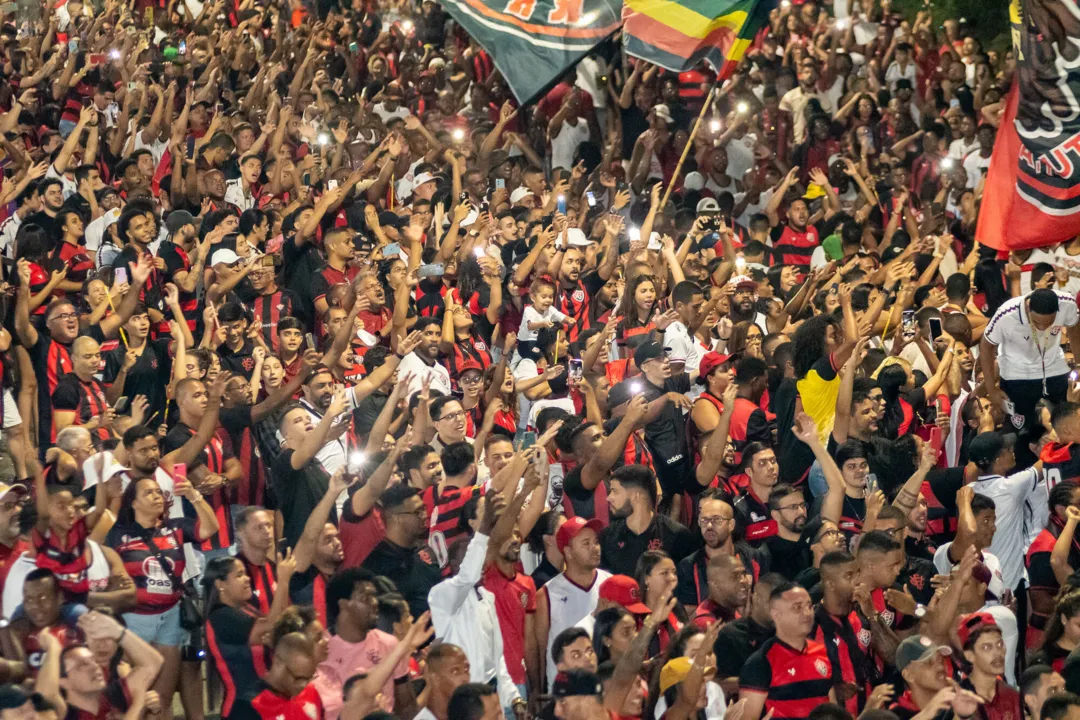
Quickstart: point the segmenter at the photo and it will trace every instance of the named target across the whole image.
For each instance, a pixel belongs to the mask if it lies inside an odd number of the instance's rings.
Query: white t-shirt
[[[901,79],[908,79],[911,83],[913,88],[916,87],[916,67],[914,61],[909,61],[906,67],[902,67],[897,61],[893,61],[889,66],[886,72],[885,79],[892,94],[896,92],[895,86],[897,81]]]
[[[983,338],[997,347],[998,363],[1002,380],[1030,380],[1067,374],[1070,369],[1060,345],[1060,334],[1064,328],[1076,325],[1080,319],[1075,298],[1063,292],[1055,291],[1059,301],[1059,309],[1053,324],[1046,332],[1037,332],[1032,328],[1026,309],[1026,295],[1011,299],[1001,305],[986,327]]]
[[[670,351],[669,360],[673,362],[683,362],[688,373],[699,369],[700,362],[706,351],[701,345],[696,338],[691,336],[686,325],[678,320],[669,325],[664,332],[664,347]]]
[[[408,389],[408,399],[420,391],[425,380],[430,376],[430,385],[431,389],[437,390],[445,395],[450,395],[452,391],[449,373],[445,367],[438,363],[430,366],[413,352],[403,358],[398,367],[398,376],[402,377],[411,372],[413,376]]]
[[[1002,579],[1007,588],[1015,589],[1025,574],[1024,560],[1028,548],[1035,537],[1046,526],[1048,519],[1048,490],[1042,472],[1033,467],[1006,477],[995,475],[982,476],[970,485],[975,492],[990,498],[994,501],[996,510],[996,530],[989,549],[1002,562]]]
[[[553,305],[548,307],[548,309],[542,313],[538,312],[533,305],[530,304],[525,306],[518,334],[518,341],[535,341],[538,333],[540,329],[529,329],[529,322],[536,323],[546,321],[554,323],[561,323],[568,319],[566,315],[557,310]]]
[[[6,257],[14,259],[15,249],[15,238],[19,228],[23,222],[21,217],[17,213],[13,213],[0,224],[0,251]]]
[[[552,151],[552,168],[559,168],[572,169],[574,162],[574,155],[578,146],[589,139],[590,135],[588,124],[585,119],[578,117],[573,124],[568,120],[563,122],[558,134],[551,139]]]
[[[242,212],[254,208],[256,203],[254,196],[249,192],[244,191],[242,179],[238,178],[226,181],[226,190],[224,196],[224,200],[228,203],[235,206]]]
[[[1030,254],[1023,264],[1020,279],[1020,285],[1021,293],[1027,294],[1031,292],[1032,288],[1032,271],[1035,265],[1041,263],[1047,263],[1053,265],[1058,265],[1058,257],[1055,251],[1047,248],[1037,248],[1032,250]]]
[[[572,582],[562,573],[549,580],[539,591],[545,595],[548,603],[549,627],[547,648],[545,652],[549,690],[557,673],[551,653],[552,646],[555,639],[562,631],[572,627],[595,610],[599,596],[599,587],[611,574],[599,568],[589,588],[583,588]]]
[[[979,145],[977,139],[973,138],[969,141],[965,141],[963,137],[953,140],[950,145],[948,155],[953,158],[962,159],[972,152],[978,149]]]
[[[1006,588],[1002,577],[1001,564],[998,558],[987,550],[982,551],[982,562],[991,573],[991,579],[988,585],[988,590],[998,599],[1002,598]],[[956,566],[949,557],[948,551],[952,544],[951,540],[939,547],[934,554],[934,565],[940,574],[949,575]]]
[[[970,189],[975,189],[990,166],[990,157],[982,158],[980,150],[975,150],[967,155],[963,161],[963,166],[967,174],[967,182],[966,187]]]
[[[404,106],[400,105],[393,111],[387,109],[384,103],[378,103],[371,108],[380,118],[384,124],[393,119],[398,118],[403,119],[411,114],[409,110]]]
[[[1069,273],[1069,279],[1064,287],[1056,288],[1075,297],[1080,291],[1080,255],[1073,256],[1068,253],[1063,244],[1056,249],[1054,255],[1054,263],[1057,267],[1067,269]],[[0,233],[4,226],[0,225]]]

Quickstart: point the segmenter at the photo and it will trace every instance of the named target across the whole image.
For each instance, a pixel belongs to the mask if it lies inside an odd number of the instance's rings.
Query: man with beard
[[[760,562],[761,554],[753,550],[743,542],[734,540],[735,519],[734,510],[727,500],[725,494],[716,489],[708,489],[698,499],[698,525],[705,545],[677,563],[678,582],[676,596],[685,609],[695,607],[704,601],[708,595],[707,569],[714,558],[726,555],[735,555],[740,558],[745,571],[754,582],[769,569],[767,565],[763,568]]]
[[[557,531],[556,540],[559,551],[563,553],[565,566],[563,572],[553,578],[540,589],[537,595],[537,645],[544,653],[545,660],[541,665],[545,670],[542,687],[550,688],[556,673],[552,650],[553,641],[562,631],[572,627],[594,611],[598,600],[600,584],[612,575],[606,571],[598,569],[601,561],[601,548],[597,537],[602,527],[599,521],[575,517],[567,520]]]
[[[55,443],[57,429],[51,413],[52,396],[61,378],[72,370],[71,350],[73,342],[80,333],[78,315],[73,304],[66,299],[53,302],[46,309],[44,315],[44,334],[30,320],[30,263],[20,261],[18,268],[20,282],[16,294],[15,329],[22,344],[27,350],[40,378],[37,383],[39,417],[38,422],[38,447],[42,453]],[[131,291],[125,295],[114,313],[86,329],[85,334],[100,343],[115,336],[120,327],[131,317],[139,301],[139,292]],[[131,288],[140,287],[150,275],[152,266],[149,260],[141,258],[131,272]]]
[[[932,563],[936,548],[932,543],[927,533],[928,513],[928,505],[925,495],[919,492],[915,505],[907,514],[907,525],[905,531],[905,552],[908,557],[924,560]]]
[[[558,249],[563,255],[558,275],[558,286],[553,307],[560,312],[570,317],[573,321],[567,338],[572,342],[576,340],[581,322],[586,316],[589,304],[615,271],[619,255],[615,252],[608,252],[596,270],[582,276],[586,261],[585,254],[579,246],[569,245],[564,248]],[[607,235],[612,231],[608,226]],[[608,244],[609,250],[614,246]],[[554,263],[558,264],[557,257]]]
[[[707,576],[708,595],[698,606],[693,617],[693,623],[705,630],[718,620],[726,623],[741,617],[747,610],[747,604],[752,584],[752,576],[743,565],[741,558],[736,555],[717,555],[708,561]]]
[[[418,617],[428,610],[428,596],[430,589],[442,580],[441,571],[431,552],[424,543],[427,537],[427,513],[418,489],[404,484],[397,484],[384,491],[379,498],[378,505],[385,524],[385,537],[371,552],[364,561],[362,567],[377,575],[384,575],[393,581],[408,604],[413,617]]]
[[[57,222],[57,217],[64,205],[64,198],[60,179],[53,177],[47,177],[38,184],[38,193],[41,199],[41,209],[27,216],[24,222],[25,226],[36,225],[44,229],[50,238],[56,242],[61,240],[61,229]]]
[[[601,555],[601,566],[613,574],[633,576],[639,559],[647,550],[662,549],[676,564],[691,553],[694,545],[693,537],[687,528],[666,516],[656,513],[656,478],[649,469],[641,465],[627,465],[613,472],[607,499],[610,523],[600,535]]]
[[[961,687],[974,692],[985,701],[981,710],[990,718],[1023,718],[1021,694],[1002,679],[1005,672],[1006,651],[1002,632],[991,614],[979,612],[961,616],[958,621],[957,632],[965,659],[971,664],[971,672],[961,683]]]
[[[765,539],[763,547],[768,552],[770,571],[778,573],[791,580],[798,576],[801,571],[811,566],[812,559],[808,548],[801,540],[803,530],[807,522],[807,504],[801,490],[791,485],[779,484],[772,489],[768,502],[771,517],[776,525],[776,534]]]
[[[729,695],[738,689],[738,677],[742,668],[753,653],[775,633],[769,611],[769,598],[773,589],[787,583],[786,579],[775,573],[765,573],[754,585],[746,615],[722,626],[714,646],[714,653],[717,664],[717,680]]]
[[[533,579],[519,571],[520,551],[522,540],[520,532],[515,528],[510,538],[488,555],[482,579],[482,586],[494,596],[495,607],[502,635],[506,665],[512,680],[525,697],[523,689],[527,678],[529,687],[539,687],[541,657],[536,640],[536,587]]]
[[[863,622],[855,608],[854,590],[858,575],[858,566],[854,557],[843,551],[835,551],[825,554],[820,563],[822,599],[814,608],[815,622],[811,637],[824,645],[832,667],[832,681],[838,700],[856,717],[865,700],[865,690],[871,668],[867,654],[869,645],[863,633]]]
[[[22,651],[19,655],[10,659],[20,661],[25,664],[25,669],[31,677],[35,677],[43,665],[49,640],[43,636],[48,635],[58,641],[61,647],[70,647],[78,642],[77,630],[63,621],[61,614],[64,596],[58,580],[52,571],[45,568],[36,568],[27,574],[22,585],[21,601],[22,615],[12,620],[9,631],[16,645],[16,651]],[[14,609],[5,613],[10,620],[15,614]]]
[[[412,379],[408,389],[409,400],[426,384],[445,395],[450,395],[452,391],[451,381],[448,370],[438,362],[439,354],[439,347],[442,337],[442,322],[440,318],[432,317],[424,317],[417,321],[413,334],[419,333],[420,339],[416,345],[410,348],[412,352],[403,352],[399,345],[398,354],[403,355],[399,369],[402,374],[411,374]]]
[[[1026,712],[1025,717],[1035,720],[1042,717],[1042,708],[1047,699],[1065,691],[1065,682],[1061,675],[1047,665],[1031,665],[1021,675],[1018,681],[1018,685]]]
[[[411,448],[401,456],[399,467],[407,484],[421,491],[436,485],[442,481],[444,471],[440,454],[430,445],[418,445]]]
[[[432,621],[438,640],[450,642],[462,648],[469,659],[472,682],[487,683],[497,687],[503,707],[524,707],[523,695],[508,670],[509,662],[494,595],[481,586],[485,562],[512,532],[524,501],[540,484],[540,475],[535,464],[527,474],[523,489],[515,494],[508,506],[503,496],[493,489],[484,496],[477,530],[471,539],[461,538],[449,546],[449,563],[450,577],[434,587],[428,595]],[[516,661],[519,677],[524,678],[524,666],[519,646]],[[520,633],[525,630],[523,624],[514,631]]]
[[[763,316],[759,319],[756,307],[757,293],[757,284],[747,278],[738,281],[735,285],[733,293],[730,298],[728,317],[733,324],[749,321],[754,321],[761,326],[763,333],[767,333]]]
[[[30,548],[29,540],[20,532],[20,514],[29,493],[27,487],[21,484],[9,485],[0,483],[0,587],[4,586],[11,564]]]
[[[831,679],[832,668],[823,644],[810,638],[815,618],[813,605],[806,590],[792,583],[787,583],[773,589],[769,597],[769,612],[777,633],[751,656],[740,674],[740,698],[746,700],[743,718],[757,720],[767,713],[777,718],[806,718],[812,709],[823,703],[836,701]]]
[[[673,376],[666,352],[660,342],[650,341],[640,345],[634,352],[634,363],[642,371],[643,379],[630,381],[632,387],[639,381],[641,394],[650,405],[645,418],[645,439],[654,459],[654,464],[666,503],[676,519],[682,506],[671,501],[688,487],[699,488],[694,478],[692,462],[687,448],[686,427],[683,411],[691,409],[692,404],[687,395],[697,375],[697,368]]]
[[[361,568],[350,568],[334,576],[326,588],[327,627],[334,631],[329,640],[327,658],[320,666],[320,671],[326,672],[336,682],[343,683],[358,672],[369,671],[393,653],[399,642],[394,636],[377,629],[376,624],[378,614],[377,591],[374,575]],[[382,688],[382,696],[390,705],[389,710],[404,711],[417,700],[409,679],[408,662],[403,660],[395,669]]]
[[[787,211],[787,223],[780,225],[779,208],[790,190],[797,182],[798,168],[792,168],[770,200],[766,209],[772,228],[773,252],[778,264],[795,266],[802,273],[808,272],[813,251],[820,243],[816,228],[808,223],[810,214],[806,201],[800,197],[791,202]]]
[[[1049,517],[1046,525],[1028,548],[1025,561],[1029,583],[1028,594],[1032,609],[1028,631],[1028,647],[1036,647],[1033,643],[1039,640],[1054,609],[1061,588],[1051,564],[1051,555],[1058,539],[1067,522],[1069,508],[1080,508],[1080,485],[1073,481],[1064,481],[1054,486],[1049,493]],[[1080,568],[1080,548],[1075,541],[1069,545],[1068,568]]]
[[[141,201],[129,203],[117,222],[117,232],[119,240],[123,243],[122,251],[113,259],[113,267],[126,270],[130,279],[134,277],[134,267],[142,257],[154,264],[155,270],[142,284],[136,284],[132,279],[131,290],[139,289],[140,299],[148,307],[157,308],[161,306],[161,293],[164,283],[164,277],[157,270],[158,261],[150,250],[150,245],[158,238],[158,221],[151,204]],[[161,318],[151,318],[156,321]]]
[[[313,282],[315,310],[321,317],[329,307],[327,293],[334,285],[351,283],[359,272],[357,268],[350,265],[354,251],[353,232],[347,227],[333,229],[325,234],[323,244],[326,255],[326,264],[316,275]]]

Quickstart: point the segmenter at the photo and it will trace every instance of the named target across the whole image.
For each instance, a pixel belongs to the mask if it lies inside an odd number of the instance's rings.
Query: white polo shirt
[[[1003,380],[1035,380],[1067,374],[1070,370],[1060,346],[1062,329],[1076,325],[1080,318],[1075,298],[1061,291],[1055,291],[1059,300],[1059,309],[1053,325],[1047,332],[1038,332],[1032,328],[1026,307],[1027,295],[1011,299],[1003,304],[994,315],[987,326],[983,337],[997,348],[1000,375]]]

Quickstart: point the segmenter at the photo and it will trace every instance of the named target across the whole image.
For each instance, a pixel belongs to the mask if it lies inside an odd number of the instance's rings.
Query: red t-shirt
[[[308,684],[298,695],[292,698],[285,697],[268,687],[263,690],[251,701],[252,708],[265,720],[324,720],[325,712],[320,696],[312,684]]]
[[[495,607],[503,637],[504,656],[510,677],[515,684],[520,685],[526,681],[524,661],[526,616],[536,612],[536,587],[532,578],[519,572],[513,577],[507,578],[493,562],[485,569],[482,581],[484,587],[494,595]]]

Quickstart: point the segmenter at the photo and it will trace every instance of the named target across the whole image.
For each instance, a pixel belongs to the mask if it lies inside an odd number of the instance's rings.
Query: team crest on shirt
[[[150,365],[152,369],[157,369],[158,367],[158,362],[156,358],[157,357],[153,357],[150,362]]]
[[[828,675],[829,666],[824,660],[819,658],[815,660],[814,665],[815,669],[819,672],[820,675],[824,677]]]
[[[864,629],[860,630],[857,636],[858,641],[861,647],[868,647],[871,641],[871,633],[868,629]]]
[[[315,704],[311,702],[306,702],[303,707],[304,713],[312,720],[316,720],[318,713],[317,708]]]
[[[477,350],[486,351],[487,349],[486,344],[481,341],[476,341],[474,344]]]
[[[648,549],[651,551],[658,550],[662,550],[662,544],[659,538],[654,538],[649,542]]]
[[[247,357],[242,360],[242,365],[244,369],[250,371],[254,369],[254,361],[251,357]]]
[[[886,609],[880,613],[882,619],[886,625],[892,627],[895,617],[894,613],[891,611]]]
[[[580,303],[584,301],[585,297],[584,290],[578,289],[573,292],[571,297],[575,303]]]
[[[1010,419],[1012,423],[1017,430],[1022,429],[1025,423],[1025,417],[1020,414],[1013,414]]]
[[[435,564],[431,556],[429,551],[426,549],[421,549],[417,551],[417,553],[421,560],[429,565]]]

